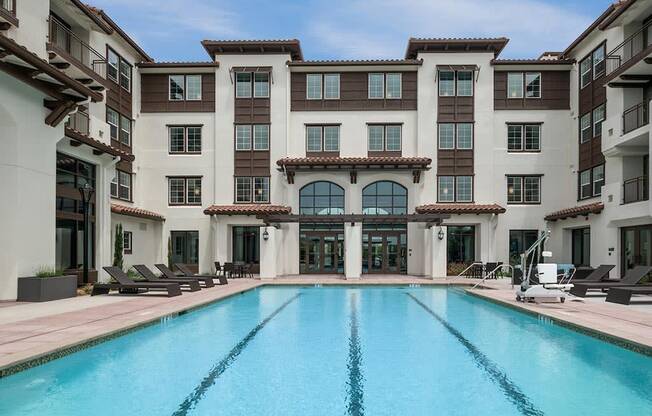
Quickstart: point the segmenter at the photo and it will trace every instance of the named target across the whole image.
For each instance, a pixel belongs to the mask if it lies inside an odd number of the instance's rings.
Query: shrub
[[[35,272],[35,276],[41,278],[46,278],[62,276],[64,274],[62,269],[58,269],[52,266],[42,266]]]

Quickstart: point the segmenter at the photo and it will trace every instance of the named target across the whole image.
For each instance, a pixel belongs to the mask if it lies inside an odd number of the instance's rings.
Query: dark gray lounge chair
[[[583,279],[579,280],[575,280],[575,282],[583,283],[594,282],[599,282],[603,280],[608,276],[610,272],[616,265],[600,265],[599,267],[592,271]]]
[[[635,285],[652,270],[652,266],[645,266],[639,265],[629,270],[621,280],[611,280],[600,282],[574,283],[574,287],[570,291],[571,294],[584,298],[589,290],[601,290],[605,291],[617,287],[626,287]]]
[[[225,285],[229,283],[226,277],[222,275],[203,275],[195,274],[189,269],[187,265],[180,263],[175,263],[174,266],[180,271],[181,271],[184,276],[189,277],[198,277],[198,276],[215,278],[219,280],[219,285]]]
[[[197,279],[162,279],[156,276],[152,273],[151,275],[144,275],[137,270],[146,281],[154,283],[167,283],[165,282],[175,283],[179,284],[182,288],[187,288],[191,292],[199,291],[201,288]],[[143,270],[140,266],[139,269]]]
[[[627,305],[631,304],[632,295],[652,295],[652,285],[639,285],[635,286],[616,287],[609,290],[606,298],[606,302],[618,303],[619,304]]]
[[[202,278],[198,277],[190,278],[176,276],[172,278],[167,277],[163,278],[157,276],[145,265],[134,265],[133,268],[144,278],[148,281],[155,282],[155,281],[168,282],[176,282],[181,284],[185,284],[190,282],[197,281],[198,283],[203,282],[205,287],[213,287],[214,285],[213,280],[209,278]]]
[[[167,290],[167,296],[170,297],[177,296],[182,294],[179,283],[170,282],[166,283],[141,282],[137,282],[133,280],[119,268],[110,266],[112,267],[102,267],[105,271],[119,283],[97,283],[93,285],[91,296],[102,294],[108,294],[110,290],[117,290],[121,293],[138,293],[139,288],[147,290],[152,289],[162,289]]]

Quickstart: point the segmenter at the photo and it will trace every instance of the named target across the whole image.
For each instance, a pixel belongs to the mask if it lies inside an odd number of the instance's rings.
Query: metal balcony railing
[[[13,15],[15,15],[15,1],[17,0],[0,0],[0,9],[2,9],[7,12]]]
[[[637,57],[639,53],[648,47],[652,42],[652,20],[645,24],[637,31],[626,39],[620,44],[607,54],[606,61],[607,61],[606,70],[607,75],[615,71],[624,64]]]
[[[66,127],[70,128],[84,134],[89,135],[89,115],[85,111],[79,110],[77,112],[70,115],[68,120],[66,124]]]
[[[106,78],[106,59],[98,52],[83,41],[61,22],[52,16],[49,17],[49,42],[57,48],[65,52],[80,65],[90,69],[103,78]]]
[[[648,176],[643,176],[634,178],[623,181],[623,204],[633,203],[634,202],[645,201],[649,199],[648,180]]]
[[[649,123],[649,119],[648,102],[646,101],[637,104],[623,111],[623,134],[630,132]]]

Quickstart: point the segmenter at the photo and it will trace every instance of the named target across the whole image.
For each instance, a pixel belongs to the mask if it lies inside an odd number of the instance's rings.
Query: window
[[[184,99],[184,75],[169,75],[169,101],[178,101]]]
[[[598,78],[603,75],[604,75],[605,71],[605,46],[601,44],[601,46],[594,50],[592,54],[593,72],[593,78],[594,80]]]
[[[323,148],[322,145],[322,130],[323,130],[321,126],[306,126],[306,152],[321,152]]]
[[[169,205],[201,205],[201,177],[168,177],[169,197]]]
[[[580,62],[580,81],[581,89],[588,85],[591,81],[591,66],[592,68],[591,55]]]
[[[252,78],[251,73],[243,72],[239,72],[235,74],[236,82],[236,98],[250,98],[252,94],[252,88],[251,84]]]
[[[128,231],[123,231],[123,253],[126,254],[132,254],[132,246],[133,236],[132,232]]]
[[[401,99],[401,88],[402,78],[400,73],[387,73],[386,76],[386,99]]]
[[[523,73],[517,73],[509,72],[507,78],[507,98],[523,98]]]
[[[362,190],[362,212],[366,215],[402,215],[407,213],[407,189],[400,184],[390,181],[380,181],[369,184]]]
[[[111,182],[110,191],[111,197],[127,201],[131,201],[131,183],[132,177],[130,173],[126,172],[116,169],[115,174]]]
[[[193,101],[201,100],[202,96],[202,75],[186,75],[186,100]]]
[[[254,98],[265,98],[269,97],[269,73],[265,72],[261,72],[257,73],[254,73]]]
[[[585,199],[601,195],[601,191],[605,182],[604,169],[604,165],[599,165],[589,169],[585,170],[579,173],[579,199]]]
[[[322,99],[322,74],[306,74],[306,87],[307,99],[311,100],[312,99]]]
[[[513,266],[520,265],[521,263],[521,255],[537,241],[539,237],[539,230],[509,230],[509,264]],[[522,273],[520,273],[521,277]]]
[[[253,125],[254,133],[254,139],[253,144],[254,142],[253,150],[269,150],[269,125]]]
[[[455,96],[455,71],[438,71],[439,91],[439,96]]]
[[[251,150],[251,125],[236,125],[236,151],[244,151]]]
[[[473,96],[473,71],[457,71],[457,96]]]
[[[507,176],[507,200],[508,204],[539,204],[540,200],[541,186],[540,188],[541,176]]]
[[[324,143],[323,147],[324,151],[329,152],[339,152],[339,134],[340,130],[339,126],[324,126],[324,133],[323,135],[324,139]]]
[[[106,107],[106,120],[109,125],[110,131],[110,136],[111,140],[117,141],[126,146],[131,147],[131,120],[127,117],[108,107]]]
[[[339,152],[339,141],[340,127],[337,125],[326,125],[322,126],[306,126],[306,152]]]
[[[119,132],[120,116],[116,111],[106,106],[106,120],[109,125],[110,129],[110,138],[117,141]]]
[[[592,114],[593,126],[593,137],[601,136],[602,127],[602,123],[605,118],[605,104],[602,104],[594,109]]]
[[[572,261],[575,267],[586,266],[590,266],[590,227],[584,227],[586,228],[572,229]]]
[[[199,231],[170,231],[170,237],[172,248],[172,253],[170,253],[172,263],[180,263],[188,265],[197,265],[199,262]]]
[[[340,99],[340,74],[324,74],[324,99]]]
[[[380,99],[384,98],[384,73],[370,73],[368,77],[368,98],[373,99]]]
[[[586,142],[592,138],[591,133],[592,135],[591,124],[591,113],[587,113],[581,116],[580,123],[580,131],[581,143]]]
[[[456,149],[465,150],[473,148],[473,123],[440,123],[438,128],[439,136],[438,145],[440,150],[449,150]]]
[[[201,126],[169,126],[169,153],[175,154],[176,153],[201,153]]]
[[[108,48],[107,53],[107,61],[108,65],[107,70],[107,75],[109,79],[117,83],[118,82],[119,62],[120,60],[118,55],[112,50]]]
[[[580,172],[580,199],[588,198],[592,196],[591,169]]]
[[[381,151],[401,152],[401,125],[368,125],[368,152]]]
[[[323,181],[317,181],[309,184],[300,189],[300,215],[339,215],[344,214],[344,189],[334,183]]]
[[[131,145],[130,136],[131,138],[131,120],[126,117],[121,115],[120,120],[120,142],[125,145],[130,147]]]
[[[235,203],[249,203],[253,202],[258,203],[265,203],[269,202],[270,187],[269,184],[269,177],[235,177]]]
[[[605,182],[604,173],[604,165],[600,165],[592,168],[593,192],[593,196],[597,196],[601,195],[601,190]]]
[[[528,124],[524,125],[518,124],[509,124],[507,127],[507,148],[509,152],[533,152],[540,151],[541,125],[537,124]]]
[[[111,48],[107,48],[107,78],[120,86],[127,91],[131,91],[132,65],[119,55]]]
[[[438,202],[473,202],[473,178],[470,176],[438,176]]]
[[[526,93],[526,98],[541,98],[541,73],[525,73]]]

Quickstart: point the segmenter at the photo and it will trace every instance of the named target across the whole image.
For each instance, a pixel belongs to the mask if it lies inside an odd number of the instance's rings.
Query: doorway
[[[646,225],[634,227],[625,227],[621,229],[621,241],[622,245],[621,254],[621,275],[623,275],[629,270],[638,265],[652,265],[652,225]]]
[[[344,236],[343,232],[335,231],[302,231],[300,235],[300,273],[305,274],[317,274],[321,273],[340,274],[344,273]]]
[[[404,231],[364,231],[362,238],[362,273],[391,274],[407,274],[407,233]]]
[[[251,265],[251,273],[259,273],[260,253],[260,226],[233,226],[232,231],[232,247],[233,253],[232,258],[233,262]]]

